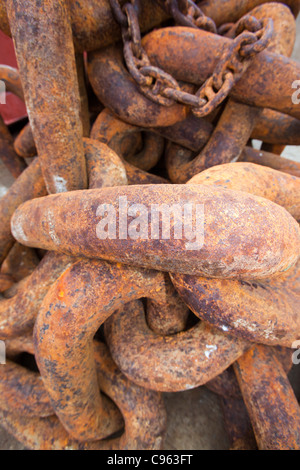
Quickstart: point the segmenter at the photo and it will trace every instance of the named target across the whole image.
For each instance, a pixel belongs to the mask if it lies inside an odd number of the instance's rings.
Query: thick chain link
[[[132,0],[121,7],[118,0],[110,0],[111,7],[116,21],[121,25],[125,61],[130,74],[139,86],[142,93],[154,102],[166,106],[170,106],[176,102],[191,107],[194,114],[198,117],[202,117],[210,113],[224,101],[237,81],[239,80],[250,64],[253,56],[265,49],[269,42],[273,32],[273,24],[271,19],[260,21],[249,15],[242,18],[231,30],[232,43],[229,48],[225,50],[212,76],[208,78],[195,95],[183,91],[175,78],[158,67],[152,65],[142,45],[138,16],[140,9],[139,0]],[[216,34],[217,30],[213,20],[205,16],[199,7],[191,0],[156,0],[174,19],[179,25],[203,29]],[[229,29],[231,24],[225,30]]]

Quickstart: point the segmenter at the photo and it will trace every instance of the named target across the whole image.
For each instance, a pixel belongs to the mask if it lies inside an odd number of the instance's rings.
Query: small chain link
[[[207,102],[203,105],[192,109],[193,114],[198,117],[202,117],[212,112],[215,108],[221,104],[228,95],[233,87],[245,72],[251,63],[252,57],[266,48],[272,36],[273,30],[273,23],[271,19],[259,21],[253,16],[247,15],[238,22],[234,29],[234,35],[237,35],[230,46],[222,55],[212,76],[208,78],[196,94],[198,96]]]
[[[227,24],[217,30],[216,26],[212,19],[208,18],[192,0],[156,0],[174,19],[176,23],[185,26],[204,29],[215,34],[224,34],[232,39],[232,43],[223,53],[212,76],[208,78],[195,95],[183,91],[175,78],[158,67],[152,65],[142,45],[138,16],[140,11],[140,0],[132,0],[121,7],[118,0],[109,0],[114,17],[121,27],[124,50],[124,58],[130,74],[139,86],[142,93],[151,100],[161,105],[170,106],[176,102],[191,107],[194,114],[198,117],[203,117],[210,113],[225,100],[233,87],[250,65],[252,58],[267,47],[273,33],[273,23],[271,19],[259,20],[249,14],[245,16],[235,24]]]
[[[180,3],[178,0],[171,0],[170,3],[169,11],[173,17],[176,23],[180,25],[189,27],[198,28],[214,33],[218,32],[216,26],[213,20],[205,15],[202,11],[193,1],[189,0]]]

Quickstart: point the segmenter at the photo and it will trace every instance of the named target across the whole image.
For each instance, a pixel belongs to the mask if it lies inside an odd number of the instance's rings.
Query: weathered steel
[[[13,143],[13,139],[3,120],[0,114],[0,158],[6,167],[15,178],[17,178],[27,166],[26,162],[20,158],[17,154],[14,149]]]
[[[186,158],[190,157],[191,153],[177,145],[169,145],[166,154],[166,162],[169,176],[172,182],[177,183],[184,183],[193,176],[205,169],[222,163],[226,163],[237,160],[249,139],[260,111],[256,108],[229,100],[208,142],[199,155],[190,161],[186,162]],[[186,157],[181,159],[183,153]]]
[[[162,448],[166,419],[161,392],[181,391],[204,385],[220,396],[231,449],[300,449],[300,409],[286,376],[292,365],[292,348],[300,338],[299,294],[300,242],[300,163],[280,157],[285,145],[300,144],[300,108],[295,103],[300,65],[290,59],[295,39],[295,19],[300,9],[300,1],[273,2],[257,0],[206,0],[197,4],[189,0],[56,0],[0,0],[0,29],[13,36],[20,71],[0,64],[0,84],[27,103],[29,122],[14,139],[0,121],[0,156],[17,180],[0,201],[0,353],[5,340],[6,364],[0,365],[0,419],[3,426],[30,449],[154,450]],[[252,149],[252,139],[262,140],[261,150]],[[26,169],[27,159],[38,156]]]
[[[172,125],[186,117],[188,112],[187,107],[177,104],[168,107],[164,107],[150,100],[140,93],[136,84],[125,67],[122,55],[122,49],[118,46],[110,46],[110,47],[93,52],[88,55],[88,74],[90,82],[96,95],[102,103],[121,119],[131,124],[143,127],[152,127]]]
[[[213,18],[215,22],[218,26],[225,23],[235,22],[242,16],[260,4],[271,3],[274,1],[272,0],[244,0],[242,3],[238,0],[204,0],[204,1],[196,3],[200,3],[202,11],[208,16]],[[296,17],[300,9],[300,4],[299,0],[288,0],[281,2],[288,5],[291,9]]]
[[[108,0],[80,0],[75,1],[71,0],[67,0],[67,5],[71,19],[71,24],[75,47],[78,52],[94,50],[108,46],[121,39],[121,32],[119,26],[115,20]],[[141,6],[140,23],[142,31],[147,31],[156,26],[169,17],[155,2],[150,2],[147,0],[141,0]],[[0,28],[5,34],[10,35],[11,33],[5,5],[6,0],[0,0]],[[120,0],[123,5],[125,0]]]
[[[14,242],[14,241],[10,228],[10,221],[14,212],[19,205],[27,200],[46,195],[47,194],[44,181],[43,180],[40,167],[38,160],[34,160],[28,168],[26,168],[2,198],[0,202],[1,227],[0,228],[0,263],[4,260]]]
[[[300,221],[300,178],[266,167],[245,162],[236,162],[215,166],[196,175],[187,183],[192,184],[213,185],[227,189],[232,189],[247,192],[270,200],[284,207],[296,220]]]
[[[285,271],[296,263],[299,255],[300,230],[295,220],[285,209],[266,199],[238,191],[192,184],[190,185],[156,185],[120,187],[52,195],[25,203],[16,210],[12,219],[12,231],[15,238],[22,244],[67,253],[73,255],[107,259],[160,270],[212,277],[245,279],[264,278]],[[179,240],[171,228],[169,239],[164,239],[159,234],[152,239],[148,226],[152,204],[162,205],[162,201],[170,207],[178,201],[188,201],[191,205],[204,204],[205,214],[197,218],[205,224],[204,244],[201,249],[186,249],[186,245],[189,241],[185,231]],[[126,231],[120,237],[115,227],[115,235],[109,239],[105,236],[97,237],[97,226],[102,218],[96,211],[101,204],[111,204],[110,208],[118,221],[121,217]],[[120,201],[126,201],[127,207],[142,201],[147,212],[143,225],[146,236],[135,235],[130,237],[127,231],[128,227],[127,212],[120,208]],[[196,213],[195,209],[189,226],[196,227]],[[163,223],[159,223],[160,230]]]
[[[14,142],[14,148],[17,154],[21,157],[25,158],[29,158],[33,157],[37,155],[37,152],[31,128],[30,123],[27,123],[21,131],[16,138]]]
[[[147,297],[164,300],[165,278],[163,273],[94,260],[82,260],[74,263],[58,280],[50,289],[39,313],[35,327],[35,342],[36,358],[46,387],[56,412],[64,426],[77,440],[93,440],[101,438],[101,419],[102,402],[99,391],[93,355],[93,337],[103,322],[116,310],[129,301],[143,297]],[[68,383],[68,397],[67,399],[64,390],[63,383]],[[59,327],[60,335],[56,334]]]
[[[246,147],[243,152],[239,160],[242,161],[250,162],[275,169],[295,176],[300,177],[300,163],[271,153],[260,150],[253,149],[249,147]]]
[[[139,152],[134,147],[134,140],[137,140],[137,134],[140,134],[142,130],[141,127],[134,126],[123,121],[114,116],[106,109],[100,113],[92,127],[91,134],[92,138],[107,144],[111,148],[126,161],[143,170],[149,170],[156,165],[162,155],[164,148],[164,141],[162,137],[146,132],[143,139],[141,138],[143,147]]]
[[[193,276],[174,274],[171,277],[174,284],[183,299],[195,314],[218,329],[227,331],[248,340],[273,345],[280,345],[289,347],[300,338],[299,295],[298,291],[300,262],[296,266],[290,269],[285,273],[271,279],[252,281],[223,280],[202,278]]]
[[[243,357],[238,360],[234,366],[235,370],[249,414],[259,449],[268,450],[299,450],[300,446],[300,407],[281,364],[271,348],[257,345],[247,352]]]
[[[212,74],[221,56],[223,49],[230,46],[231,40],[224,37],[200,30],[180,27],[158,29],[144,36],[143,45],[153,64],[162,68],[173,75],[176,79],[200,85]],[[294,105],[292,101],[292,83],[299,79],[300,67],[299,63],[283,56],[269,51],[263,51],[254,58],[246,74],[233,88],[230,97],[249,105],[260,107],[267,107],[290,115],[299,119],[300,115],[299,107]],[[193,55],[193,62],[189,59]],[[188,49],[189,54],[185,54]]]
[[[13,292],[6,298],[0,296],[0,339],[4,340],[13,338],[24,334],[32,330],[37,313],[46,294],[52,284],[69,265],[73,260],[69,257],[52,253],[48,253],[43,259],[32,274],[17,284]]]
[[[0,158],[13,176],[17,178],[27,166],[25,162],[21,160],[16,153],[13,146],[13,138],[6,126],[3,119],[0,114]],[[5,88],[7,92],[12,92],[21,99],[23,99],[23,93],[18,71],[10,66],[0,65],[0,80],[5,84]]]
[[[142,304],[137,302],[132,302],[125,307],[122,312],[112,315],[105,323],[106,338],[113,358],[124,374],[132,381],[143,387],[165,392],[171,392],[187,390],[204,384],[223,371],[239,357],[249,347],[249,343],[235,338],[225,333],[219,332],[203,322],[199,322],[190,329],[170,335],[154,333],[147,324]]]
[[[82,139],[82,125],[80,119],[80,101],[71,26],[65,0],[59,0],[54,4],[48,0],[42,4],[38,1],[17,1],[7,0],[6,4],[14,41],[28,113],[48,192],[53,193],[86,188],[87,181]]]
[[[132,383],[121,373],[113,362],[104,344],[94,343],[94,350],[96,370],[101,389],[112,401],[103,397],[104,403],[109,406],[110,414],[112,419],[108,426],[120,427],[119,412],[116,417],[115,407],[112,402],[116,403],[124,417],[125,423],[125,429],[121,437],[108,439],[103,441],[81,442],[75,440],[68,434],[55,416],[42,419],[38,417],[34,418],[14,414],[14,406],[8,411],[1,411],[1,423],[20,440],[23,444],[32,449],[41,450],[150,450],[159,450],[162,445],[165,432],[166,415],[161,395],[156,392],[143,389]],[[143,431],[141,436],[141,428]]]
[[[11,275],[13,279],[17,282],[21,280],[29,275],[33,273],[34,270],[38,265],[40,261],[35,249],[30,248],[22,245],[16,242],[5,259],[1,267],[1,272]]]

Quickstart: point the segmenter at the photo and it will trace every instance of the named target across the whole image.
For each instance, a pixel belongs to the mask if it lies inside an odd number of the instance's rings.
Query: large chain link
[[[144,95],[153,101],[164,106],[170,106],[176,102],[191,107],[194,114],[198,117],[202,117],[210,113],[225,100],[232,88],[249,66],[253,56],[263,50],[268,44],[273,32],[272,20],[268,19],[260,21],[249,15],[242,18],[236,25],[233,32],[235,38],[230,46],[223,54],[212,76],[208,78],[195,95],[183,91],[175,78],[160,68],[152,65],[141,43],[141,35],[138,17],[140,9],[139,0],[132,0],[121,7],[118,0],[110,0],[111,7],[115,18],[121,27],[122,33],[124,57],[128,70]],[[189,27],[200,28],[213,33],[218,33],[214,21],[204,15],[200,8],[191,0],[156,0],[160,5],[171,15],[178,24]]]

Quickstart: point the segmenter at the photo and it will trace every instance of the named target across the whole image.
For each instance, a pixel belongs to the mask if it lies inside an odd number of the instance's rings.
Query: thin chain
[[[199,117],[205,116],[213,111],[217,106],[221,104],[228,95],[233,87],[245,72],[251,63],[253,57],[258,53],[263,51],[267,46],[273,34],[273,23],[271,19],[267,19],[259,21],[253,16],[247,15],[240,20],[236,25],[234,29],[234,35],[237,35],[230,46],[222,55],[212,76],[208,78],[196,94],[200,98],[206,102],[198,107],[192,109],[193,114]]]
[[[259,20],[250,15],[246,15],[235,25],[226,25],[224,32],[230,31],[230,36],[233,40],[230,46],[223,53],[212,76],[208,78],[195,95],[182,91],[176,79],[158,67],[152,65],[141,43],[141,35],[138,17],[140,9],[140,0],[131,0],[121,8],[119,0],[110,0],[113,15],[121,27],[123,43],[124,58],[129,72],[139,86],[142,93],[154,102],[166,106],[170,106],[176,102],[191,107],[194,114],[199,117],[203,117],[211,112],[226,99],[232,88],[250,65],[252,57],[266,48],[273,34],[273,23],[271,19]],[[216,34],[217,30],[213,20],[205,16],[199,7],[191,0],[156,0],[174,19],[179,25],[203,29]]]
[[[180,25],[189,27],[198,28],[214,33],[218,32],[216,26],[213,20],[205,15],[199,7],[191,0],[157,0],[160,5],[173,17],[176,23]]]

